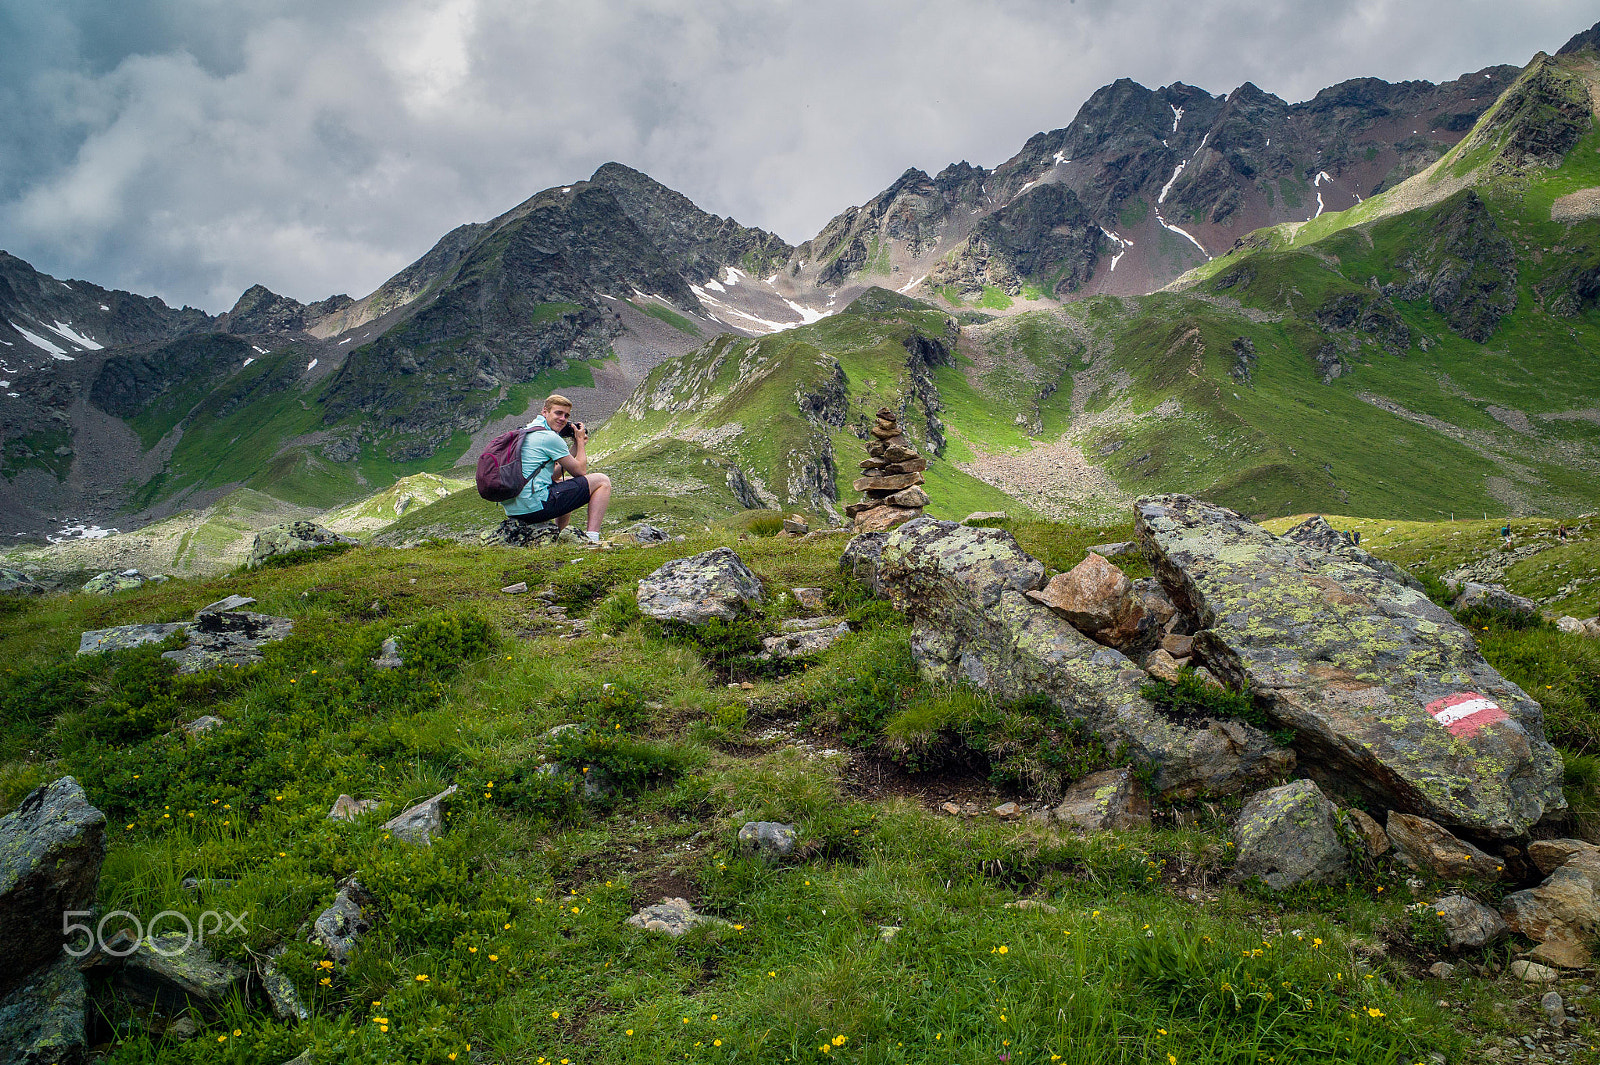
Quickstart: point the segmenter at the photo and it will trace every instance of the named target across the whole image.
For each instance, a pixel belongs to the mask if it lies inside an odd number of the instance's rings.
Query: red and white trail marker
[[[1462,692],[1437,700],[1426,705],[1425,710],[1456,737],[1471,736],[1485,726],[1507,719],[1508,715],[1492,699],[1475,692]]]

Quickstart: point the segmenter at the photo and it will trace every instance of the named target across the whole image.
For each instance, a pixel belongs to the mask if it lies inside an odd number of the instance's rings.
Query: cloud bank
[[[0,246],[46,271],[221,311],[254,282],[303,300],[369,291],[461,222],[486,220],[541,189],[582,179],[609,159],[641,169],[712,211],[804,241],[842,208],[868,200],[910,165],[932,171],[961,158],[994,167],[1037,131],[1065,126],[1091,92],[1119,76],[1155,86],[1181,80],[1221,94],[1248,80],[1293,102],[1348,77],[1443,80],[1496,63],[1524,64],[1537,50],[1553,51],[1596,17],[1591,4],[1568,0],[1508,4],[1478,0],[1326,0],[1322,5],[1236,0],[883,0],[870,4],[832,0],[601,0],[579,5],[542,0],[269,0],[242,6],[203,0],[0,0],[0,39],[9,42],[0,73]]]

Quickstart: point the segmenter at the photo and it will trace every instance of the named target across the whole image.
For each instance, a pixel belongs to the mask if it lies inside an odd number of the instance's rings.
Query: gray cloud
[[[0,246],[46,270],[221,311],[255,281],[302,299],[368,291],[459,223],[489,218],[543,187],[579,180],[610,158],[642,169],[709,209],[802,241],[841,209],[871,197],[909,165],[933,171],[958,158],[993,167],[1036,131],[1065,125],[1094,88],[1123,75],[1152,86],[1182,80],[1221,94],[1247,80],[1292,101],[1351,76],[1438,80],[1556,48],[1595,17],[1591,3],[1553,0],[1512,5],[1484,0],[1327,0],[1323,3],[1175,0],[885,0],[876,4],[833,0],[614,0],[576,5],[548,0],[291,0],[227,6],[205,0],[0,0],[0,38],[10,42],[0,76]]]

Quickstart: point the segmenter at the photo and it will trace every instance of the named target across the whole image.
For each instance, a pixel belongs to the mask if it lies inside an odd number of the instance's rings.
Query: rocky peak
[[[223,332],[243,335],[288,333],[303,330],[307,307],[292,298],[276,294],[258,283],[245,291],[230,311],[223,315],[218,324]]]
[[[1586,49],[1593,50],[1600,50],[1600,22],[1596,25],[1575,35],[1558,50],[1557,55],[1567,55],[1576,53]]]

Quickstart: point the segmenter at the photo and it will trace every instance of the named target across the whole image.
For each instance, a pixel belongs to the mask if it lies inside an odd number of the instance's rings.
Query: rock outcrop
[[[696,626],[704,625],[713,619],[732,620],[752,606],[763,601],[764,591],[761,583],[731,548],[722,547],[712,551],[668,562],[638,582],[637,597],[641,614],[659,621],[679,622]]]
[[[1337,829],[1337,809],[1310,780],[1297,780],[1253,795],[1240,814],[1235,829],[1238,857],[1232,877],[1239,881],[1258,878],[1276,891],[1307,883],[1322,883],[1344,875],[1348,856]]]
[[[1093,773],[1072,785],[1050,813],[1051,819],[1071,831],[1083,833],[1151,826],[1150,804],[1143,794],[1136,778],[1129,768],[1121,768]]]
[[[1421,583],[1402,567],[1377,557],[1356,545],[1350,534],[1337,531],[1319,514],[1301,522],[1284,533],[1283,537],[1304,546],[1317,548],[1353,564],[1366,567],[1380,576],[1419,591],[1423,590]]]
[[[1181,495],[1142,498],[1136,506],[1139,539],[1173,602],[1196,622],[1195,647],[1208,666],[1232,687],[1249,687],[1261,709],[1295,734],[1294,746],[1309,770],[1325,784],[1482,839],[1521,836],[1546,814],[1563,808],[1560,756],[1545,740],[1540,707],[1486,663],[1468,632],[1422,594],[1336,556],[1274,536],[1234,512]]]
[[[21,984],[0,1002],[0,1056],[0,1060],[21,1065],[78,1065],[85,1060],[86,1024],[88,1003],[86,978],[69,955],[59,953],[52,964],[25,975]]]
[[[53,960],[64,945],[63,915],[71,911],[88,911],[94,902],[99,873],[105,854],[105,815],[91,804],[74,778],[67,776],[34,790],[10,813],[0,819],[0,955],[6,962],[0,969],[0,993],[16,986],[34,969]]]
[[[318,548],[341,545],[354,546],[360,542],[334,532],[310,521],[295,521],[274,526],[257,533],[247,564],[251,568],[257,567],[270,558]]]
[[[1294,757],[1251,726],[1235,721],[1204,721],[1189,725],[1169,720],[1139,694],[1146,674],[1121,652],[1094,642],[1057,615],[1025,595],[1045,586],[1044,566],[1024,552],[1005,530],[968,527],[924,517],[896,528],[883,543],[878,577],[912,624],[912,653],[925,677],[942,682],[963,682],[1007,700],[1041,693],[1091,726],[1111,750],[1124,749],[1131,758],[1152,765],[1154,792],[1164,796],[1234,793],[1260,785],[1292,767]]]

